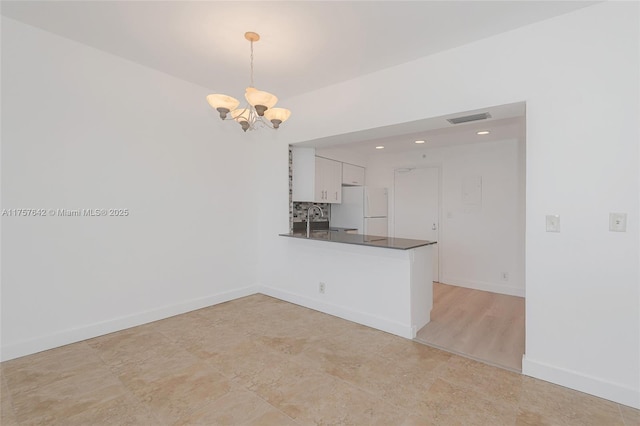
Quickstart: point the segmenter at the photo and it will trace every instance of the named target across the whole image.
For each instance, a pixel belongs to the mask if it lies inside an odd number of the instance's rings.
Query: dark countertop
[[[312,231],[310,238],[306,238],[306,231],[297,231],[283,234],[279,234],[280,236],[338,243],[351,244],[392,249],[405,250],[411,249],[428,245],[436,244],[438,242],[419,240],[387,237],[357,234],[352,234],[344,232],[333,232],[327,230],[323,231]]]
[[[340,232],[358,231],[358,228],[354,228],[336,227],[332,227],[328,228],[329,231]]]

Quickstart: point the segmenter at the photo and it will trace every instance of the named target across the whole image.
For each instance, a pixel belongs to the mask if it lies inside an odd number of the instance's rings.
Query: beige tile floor
[[[302,425],[311,424],[402,425],[640,425],[640,412],[618,404],[507,371],[262,295],[256,295],[59,348],[1,363],[1,425]]]

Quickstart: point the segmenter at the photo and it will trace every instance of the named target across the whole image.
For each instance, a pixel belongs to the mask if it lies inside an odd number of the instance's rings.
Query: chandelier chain
[[[254,76],[253,78],[254,73],[254,69],[253,60],[254,56],[253,45],[253,40],[251,40],[250,43],[251,48],[250,49],[251,52],[250,57],[250,65],[251,63],[250,70],[250,86],[253,87],[254,87]]]

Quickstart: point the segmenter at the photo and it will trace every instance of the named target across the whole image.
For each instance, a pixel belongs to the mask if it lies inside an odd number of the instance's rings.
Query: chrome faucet
[[[310,238],[311,227],[312,217],[312,210],[316,209],[320,214],[320,218],[324,217],[323,211],[320,207],[316,205],[312,205],[308,210],[307,215],[307,219],[306,238]]]

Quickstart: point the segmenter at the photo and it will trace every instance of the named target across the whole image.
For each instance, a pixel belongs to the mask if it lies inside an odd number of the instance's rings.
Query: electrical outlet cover
[[[626,232],[627,213],[609,213],[609,230],[613,232]]]
[[[558,215],[547,215],[546,218],[546,232],[560,232],[560,216]]]

